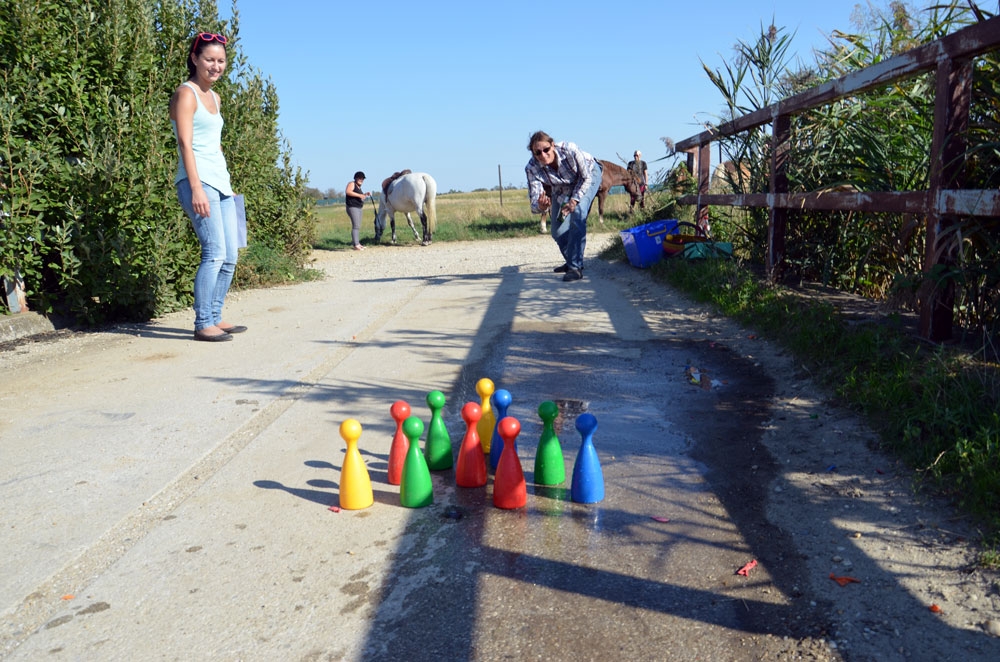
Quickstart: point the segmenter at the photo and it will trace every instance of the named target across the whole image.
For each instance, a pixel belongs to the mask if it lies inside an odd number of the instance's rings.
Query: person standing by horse
[[[545,131],[537,131],[529,139],[528,148],[532,155],[525,168],[532,213],[550,212],[551,233],[566,262],[553,270],[557,273],[564,273],[563,281],[574,281],[582,278],[583,260],[587,230],[587,217],[602,180],[602,168],[597,160],[571,142],[556,142]]]
[[[632,175],[634,179],[639,186],[639,191],[643,198],[648,186],[648,170],[646,162],[642,159],[640,150],[635,150],[633,160],[629,162],[627,168]]]
[[[360,190],[366,177],[364,172],[358,171],[345,188],[345,198],[346,210],[352,225],[351,233],[354,250],[364,250],[360,242],[360,232],[364,205],[364,201],[371,196],[370,192],[366,193]],[[377,217],[376,220],[376,242],[380,241],[380,235]]]
[[[194,280],[194,339],[202,341],[231,341],[232,334],[246,331],[247,327],[230,324],[222,320],[222,308],[233,278],[238,257],[237,211],[226,160],[221,148],[221,137],[223,126],[219,95],[211,89],[225,71],[227,62],[226,37],[220,34],[202,32],[194,37],[188,51],[187,64],[189,79],[178,87],[170,100],[169,113],[178,148],[178,170],[175,178],[178,200],[191,221],[201,246],[201,261]]]

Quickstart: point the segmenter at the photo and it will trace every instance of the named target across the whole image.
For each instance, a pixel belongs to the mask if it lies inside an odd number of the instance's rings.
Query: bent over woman
[[[551,210],[551,233],[566,262],[553,270],[558,273],[564,273],[563,281],[574,281],[582,278],[584,249],[586,244],[587,217],[601,183],[602,167],[594,157],[580,149],[572,142],[555,142],[546,132],[538,131],[530,137],[528,148],[532,155],[525,167],[531,211],[536,214]]]

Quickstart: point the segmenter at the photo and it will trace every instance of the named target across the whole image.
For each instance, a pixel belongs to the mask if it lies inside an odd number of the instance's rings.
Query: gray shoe
[[[196,330],[193,337],[195,341],[216,342],[221,342],[230,341],[234,338],[227,332],[215,335],[208,335]]]
[[[574,281],[582,279],[582,272],[583,271],[571,268],[568,268],[563,278],[564,282]]]

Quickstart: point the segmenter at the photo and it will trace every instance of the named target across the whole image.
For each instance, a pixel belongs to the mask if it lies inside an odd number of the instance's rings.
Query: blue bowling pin
[[[577,417],[575,427],[582,436],[582,443],[576,458],[572,476],[571,495],[572,501],[580,503],[595,503],[603,500],[605,492],[603,474],[597,452],[593,442],[593,435],[598,426],[596,417],[588,412]]]
[[[511,394],[507,390],[501,389],[497,389],[491,397],[491,403],[495,414],[496,424],[495,422],[490,451],[490,471],[495,473],[503,450],[504,443],[498,432],[499,423],[502,419],[508,416],[507,412],[512,400]]]

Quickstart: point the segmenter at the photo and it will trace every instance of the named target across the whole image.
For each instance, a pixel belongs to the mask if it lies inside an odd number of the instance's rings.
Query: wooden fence
[[[973,59],[1000,47],[1000,17],[994,17],[902,54],[805,91],[675,144],[677,152],[686,152],[688,170],[697,174],[698,194],[681,197],[680,202],[697,205],[698,221],[706,222],[709,205],[768,208],[767,272],[773,277],[780,272],[785,252],[785,233],[789,209],[810,210],[909,213],[926,217],[926,245],[922,269],[926,276],[937,265],[951,265],[955,263],[954,243],[941,239],[949,225],[964,216],[1000,216],[1000,191],[963,189],[963,169],[972,85]],[[788,192],[787,166],[792,116],[868,90],[931,71],[937,75],[928,191],[848,192]],[[758,194],[709,194],[711,143],[720,138],[735,135],[770,123],[771,129],[769,193]],[[950,284],[932,284],[929,278],[919,294],[920,335],[936,342],[952,338],[954,289]]]

